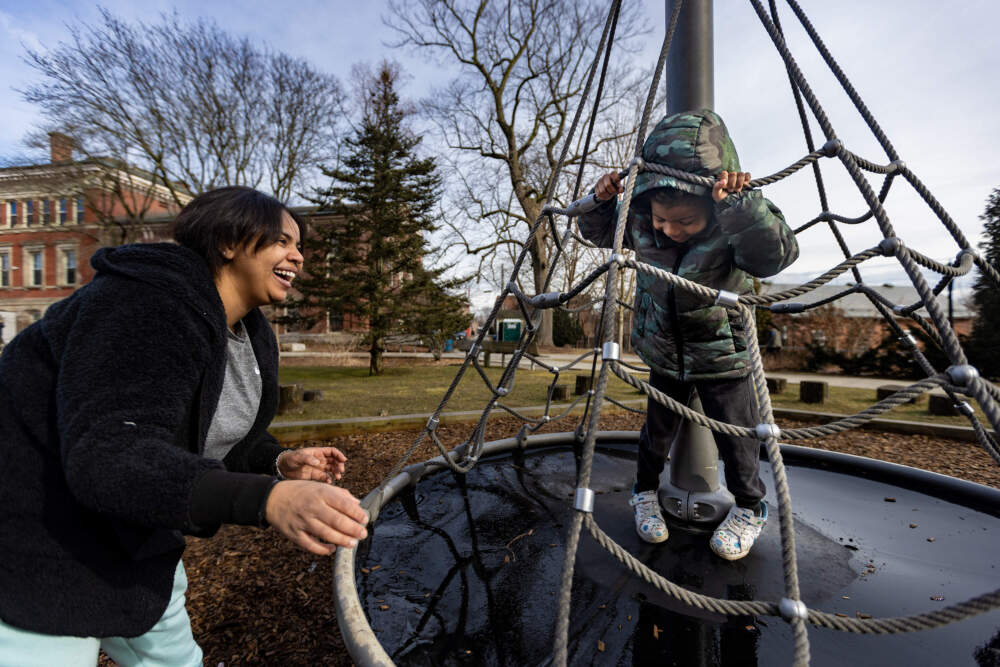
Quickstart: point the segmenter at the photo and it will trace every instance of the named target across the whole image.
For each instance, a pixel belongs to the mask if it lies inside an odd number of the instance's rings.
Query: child
[[[637,259],[706,286],[740,294],[752,292],[752,276],[769,277],[789,266],[798,256],[797,242],[778,209],[755,190],[744,190],[751,177],[740,170],[737,154],[721,118],[709,109],[674,114],[661,120],[644,144],[642,157],[646,161],[717,179],[712,189],[649,171],[637,174],[623,244],[637,253]],[[638,271],[631,343],[650,370],[650,385],[685,404],[695,387],[707,416],[746,427],[759,424],[744,327],[749,324],[729,315],[727,310],[646,273]],[[730,561],[747,555],[766,522],[765,487],[759,476],[759,441],[715,433],[728,487],[737,501],[709,541],[713,552]],[[645,423],[640,433],[637,476],[630,503],[634,508],[637,533],[647,542],[660,543],[669,537],[656,495],[668,448],[679,419],[671,410],[650,399]],[[623,190],[616,171],[603,175],[594,188],[597,199],[606,203],[577,220],[583,236],[603,247],[612,247],[616,220],[616,195]]]

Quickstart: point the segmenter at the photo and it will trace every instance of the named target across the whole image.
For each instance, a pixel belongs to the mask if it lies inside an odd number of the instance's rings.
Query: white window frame
[[[4,203],[4,208],[5,228],[11,228],[15,226],[17,222],[17,200],[6,200]]]
[[[22,284],[24,287],[37,288],[45,287],[45,249],[44,245],[23,245]],[[35,267],[32,261],[32,256],[35,252],[39,253],[41,258],[41,281],[36,284],[34,280],[35,274]]]
[[[57,216],[58,224],[62,226],[67,224],[69,220],[69,199],[66,197],[60,197],[57,205],[58,209]]]
[[[72,224],[81,224],[85,221],[83,219],[85,208],[85,201],[83,196],[74,197],[74,214],[72,218]]]
[[[47,199],[39,200],[39,225],[48,225],[52,223],[53,216],[52,215],[51,200]]]
[[[36,201],[29,199],[23,201],[23,213],[22,215],[25,227],[29,227],[32,226],[32,219],[34,216]]]
[[[78,285],[80,281],[79,264],[79,252],[77,244],[61,244],[56,246],[57,268],[57,285],[67,287],[72,287]],[[68,267],[67,258],[67,252],[74,252],[75,268],[75,279],[71,282],[67,280],[67,271]]]
[[[13,285],[13,272],[12,249],[11,245],[0,246],[0,289],[10,289]],[[7,263],[6,280],[6,284],[4,284],[3,265],[3,258],[6,258]]]

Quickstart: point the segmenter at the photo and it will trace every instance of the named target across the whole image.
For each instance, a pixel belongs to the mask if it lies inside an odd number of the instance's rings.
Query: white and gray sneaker
[[[726,517],[715,531],[710,541],[711,550],[720,557],[731,561],[741,559],[748,554],[759,536],[767,520],[767,505],[761,500],[759,515],[752,508],[742,508],[734,504]]]
[[[633,493],[629,503],[634,509],[636,530],[640,537],[648,543],[659,543],[668,539],[668,530],[662,515],[656,490]]]

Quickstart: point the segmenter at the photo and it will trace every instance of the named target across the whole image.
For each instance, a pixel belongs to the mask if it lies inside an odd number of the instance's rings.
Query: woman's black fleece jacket
[[[48,634],[87,636],[136,636],[149,630],[163,614],[170,597],[175,568],[184,548],[183,533],[211,536],[222,523],[261,525],[263,506],[273,484],[273,462],[282,449],[266,431],[277,405],[277,345],[267,320],[255,309],[243,319],[262,373],[262,397],[255,423],[247,437],[233,448],[223,463],[201,456],[224,380],[227,344],[225,311],[207,264],[191,250],[172,244],[144,244],[102,249],[91,259],[97,274],[92,282],[48,309],[44,317],[14,338],[0,356],[0,619],[16,627]]]

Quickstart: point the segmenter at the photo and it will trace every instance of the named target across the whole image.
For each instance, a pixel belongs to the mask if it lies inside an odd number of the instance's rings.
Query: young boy
[[[752,276],[769,277],[789,266],[799,255],[796,239],[777,208],[756,190],[744,190],[751,175],[741,172],[736,151],[721,118],[707,109],[674,114],[661,120],[643,146],[643,160],[716,179],[713,189],[649,171],[637,175],[623,243],[636,252],[638,260],[706,286],[740,294],[752,292]],[[729,315],[727,310],[646,273],[638,271],[631,343],[650,370],[650,385],[685,404],[693,387],[698,391],[706,416],[747,427],[759,424],[744,327],[749,324]],[[712,550],[727,561],[742,558],[749,552],[766,522],[765,487],[759,476],[759,441],[715,433],[728,487],[737,501],[710,540]],[[630,503],[634,508],[637,533],[647,542],[660,543],[669,537],[656,495],[668,448],[680,419],[671,410],[650,399],[645,423],[640,434],[637,476]],[[612,247],[617,216],[616,197],[623,189],[617,172],[603,175],[594,188],[597,199],[606,203],[577,220],[583,236],[602,247]]]

